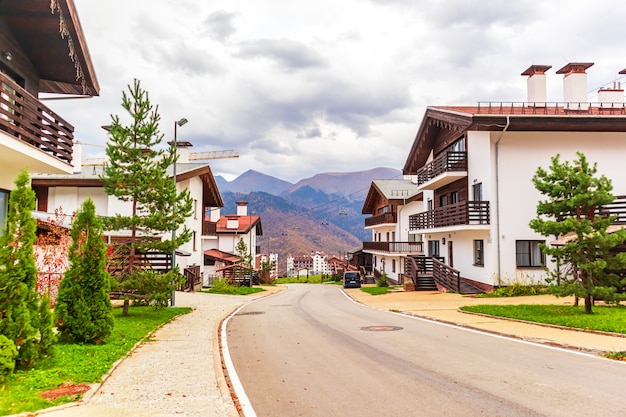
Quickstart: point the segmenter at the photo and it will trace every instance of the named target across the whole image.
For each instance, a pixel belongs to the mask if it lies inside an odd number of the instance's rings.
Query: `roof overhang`
[[[99,95],[99,87],[84,35],[73,0],[1,0],[0,5],[0,15],[21,48],[14,53],[25,54],[27,59],[33,64],[40,78],[39,92],[95,96]]]

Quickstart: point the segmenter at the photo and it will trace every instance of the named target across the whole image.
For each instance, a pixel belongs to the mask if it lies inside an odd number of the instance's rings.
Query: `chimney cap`
[[[171,141],[167,142],[169,145],[173,145],[177,148],[181,148],[192,147],[193,145],[188,141],[179,141],[173,142],[175,141]]]
[[[238,206],[244,206],[248,204],[249,203],[245,200],[240,200],[236,201],[236,203]]]
[[[619,70],[619,74],[626,74],[626,68],[620,71]]]
[[[580,73],[585,73],[586,69],[587,69],[595,64],[593,63],[573,62],[575,63],[569,63],[560,69],[555,73],[559,74]]]
[[[543,74],[553,66],[550,65],[532,65],[520,75],[525,76],[531,76],[537,74]]]

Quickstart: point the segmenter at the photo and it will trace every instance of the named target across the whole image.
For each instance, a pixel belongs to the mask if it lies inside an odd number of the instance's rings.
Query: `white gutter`
[[[506,115],[507,122],[495,143],[495,178],[496,182],[495,186],[496,198],[496,223],[495,227],[496,231],[497,247],[497,273],[498,287],[501,283],[501,256],[500,215],[499,192],[499,143],[510,125],[510,117]]]

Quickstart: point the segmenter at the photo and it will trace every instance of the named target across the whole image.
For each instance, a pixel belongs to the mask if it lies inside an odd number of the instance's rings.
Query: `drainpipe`
[[[500,210],[499,187],[499,143],[510,125],[510,117],[506,116],[507,121],[504,127],[495,143],[495,166],[496,182],[495,186],[496,200],[496,228],[497,250],[497,259],[498,287],[501,283],[501,253],[500,230]]]

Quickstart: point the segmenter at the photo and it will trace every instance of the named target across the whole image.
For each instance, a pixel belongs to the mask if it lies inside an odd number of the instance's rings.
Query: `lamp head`
[[[180,120],[176,121],[176,123],[178,126],[182,126],[188,122],[189,121],[185,118],[181,118]]]

